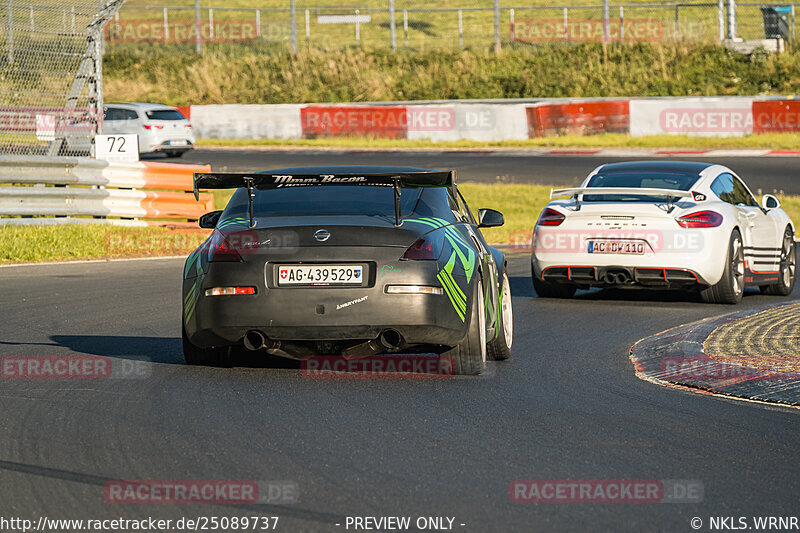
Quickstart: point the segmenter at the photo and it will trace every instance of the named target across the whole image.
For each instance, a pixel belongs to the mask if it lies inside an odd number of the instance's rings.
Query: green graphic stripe
[[[450,292],[454,301],[462,311],[466,311],[466,300],[459,295],[460,289],[457,288],[454,281],[451,276],[444,271],[441,271],[439,275],[441,280],[447,285],[446,287]]]
[[[443,276],[443,271],[436,277],[438,277],[454,309],[463,323],[465,321],[465,317],[464,312],[461,311],[458,306],[452,295],[449,287]]]

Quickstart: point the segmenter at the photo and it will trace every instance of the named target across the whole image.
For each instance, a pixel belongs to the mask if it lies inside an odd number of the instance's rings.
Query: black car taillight
[[[228,241],[222,234],[215,230],[208,250],[208,258],[209,262],[241,262],[242,258],[235,248],[232,247]]]
[[[561,224],[565,219],[565,215],[553,209],[549,208],[545,208],[541,214],[537,222],[537,226],[557,226]]]
[[[401,258],[401,260],[434,260],[438,259],[441,253],[443,244],[443,239],[437,230],[420,238],[409,247]]]

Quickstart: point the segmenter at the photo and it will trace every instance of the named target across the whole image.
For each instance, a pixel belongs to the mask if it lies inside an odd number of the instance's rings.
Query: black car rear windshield
[[[185,120],[184,116],[176,110],[153,110],[151,111],[147,111],[146,114],[147,118],[153,120],[163,120],[168,121],[181,120]]]
[[[632,171],[600,173],[592,177],[586,186],[591,187],[653,188],[686,191],[690,189],[699,178],[699,176],[685,173],[661,171]],[[585,202],[656,202],[664,201],[663,197],[644,196],[617,194],[584,194],[583,198]]]
[[[298,187],[268,190],[255,190],[254,213],[256,217],[319,216],[357,215],[394,217],[394,192],[392,188],[380,186],[332,186],[328,187]],[[442,188],[403,188],[400,201],[402,216],[442,216],[442,209],[435,207],[443,202],[446,208],[446,191]],[[249,216],[246,189],[238,189],[234,194],[224,212],[223,218]]]

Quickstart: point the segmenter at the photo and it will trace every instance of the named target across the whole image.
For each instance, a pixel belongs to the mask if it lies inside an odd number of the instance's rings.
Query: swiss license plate
[[[168,140],[168,145],[172,146],[175,145],[186,145],[188,141],[184,140],[170,140],[169,142]]]
[[[645,252],[645,243],[641,241],[621,240],[593,240],[588,242],[588,253],[609,254],[643,255]]]
[[[278,266],[278,286],[293,285],[310,285],[314,286],[333,285],[362,285],[363,279],[363,266],[359,265],[284,265]]]

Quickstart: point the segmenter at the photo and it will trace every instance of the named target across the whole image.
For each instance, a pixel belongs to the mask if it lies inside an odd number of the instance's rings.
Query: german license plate
[[[588,253],[607,254],[642,255],[645,253],[645,243],[641,241],[621,240],[593,240],[588,242]]]
[[[363,281],[363,266],[357,265],[284,265],[278,266],[278,286],[295,285],[309,285],[313,286],[336,285],[361,285]]]
[[[170,140],[169,142],[168,140],[168,145],[173,146],[173,145],[178,146],[184,146],[188,143],[187,142],[186,140]]]

